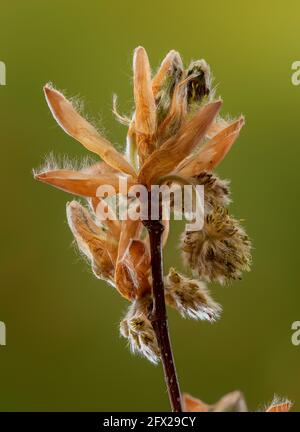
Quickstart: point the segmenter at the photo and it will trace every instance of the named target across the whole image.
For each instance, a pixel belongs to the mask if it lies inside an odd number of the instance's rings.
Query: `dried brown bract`
[[[184,411],[191,412],[247,412],[247,406],[243,394],[239,391],[234,391],[227,394],[214,404],[210,405],[188,394],[183,394],[183,399]]]

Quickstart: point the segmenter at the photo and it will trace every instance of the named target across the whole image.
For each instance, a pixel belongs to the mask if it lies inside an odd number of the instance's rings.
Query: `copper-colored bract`
[[[135,127],[137,146],[141,162],[143,163],[155,149],[155,139],[154,135],[156,130],[156,109],[154,95],[152,90],[151,73],[148,57],[144,47],[139,47],[135,49],[133,65],[134,79],[134,95],[136,111],[135,112]]]
[[[46,99],[54,117],[58,123],[64,130],[64,131],[77,140],[90,151],[98,155],[111,166],[124,173],[135,176],[134,170],[124,158],[106,139],[101,136],[94,127],[77,112],[73,106],[61,93],[46,85],[44,88]]]
[[[96,197],[99,186],[104,185],[109,185],[113,187],[113,193],[118,192],[119,190],[119,177],[115,174],[105,174],[97,176],[93,176],[80,172],[68,170],[54,170],[56,171],[43,172],[39,174],[36,174],[35,178],[40,181],[51,185],[66,192],[76,195],[87,197]],[[128,185],[129,187],[135,183],[128,177]]]
[[[188,394],[183,394],[183,400],[184,410],[188,412],[246,412],[247,410],[246,402],[242,393],[238,391],[234,391],[223,396],[219,401],[212,405],[210,405]]]
[[[244,124],[244,118],[242,117],[223,129],[214,136],[212,138],[207,144],[202,147],[198,153],[185,160],[177,167],[176,172],[180,175],[186,178],[193,177],[206,170],[209,170],[219,164],[226,155],[237,138],[241,129]]]
[[[152,88],[153,94],[156,98],[158,92],[160,91],[162,86],[163,86],[165,80],[169,73],[173,73],[172,72],[173,65],[177,63],[182,65],[182,62],[179,53],[174,50],[171,50],[164,59],[161,64],[155,76],[153,77],[152,82]]]
[[[169,139],[161,145],[161,147],[154,152],[152,154],[142,168],[139,174],[139,182],[149,187],[157,182],[159,178],[170,174],[184,158],[189,156],[191,153],[204,137],[206,132],[219,111],[222,103],[221,101],[216,101],[208,104],[197,113],[185,124],[181,128],[176,136]]]

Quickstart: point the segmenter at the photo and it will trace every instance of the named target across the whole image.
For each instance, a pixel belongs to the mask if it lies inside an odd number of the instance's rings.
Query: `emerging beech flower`
[[[203,229],[199,231],[190,232],[186,232],[182,235],[181,244],[184,261],[190,266],[194,273],[208,281],[218,282],[222,284],[228,281],[240,278],[243,271],[249,271],[249,267],[251,262],[251,256],[250,252],[251,246],[250,240],[237,220],[229,216],[227,209],[220,207],[216,207],[206,215]]]
[[[189,412],[246,412],[248,411],[246,403],[243,394],[239,391],[235,391],[225,395],[216,403],[212,405],[209,405],[200,400],[195,398],[188,394],[183,394],[183,399],[184,411]],[[269,412],[287,412],[292,408],[292,404],[289,400],[285,399],[281,399],[275,396],[272,403],[266,408],[262,411]]]
[[[211,173],[204,171],[194,178],[196,184],[203,185],[205,192],[205,210],[208,214],[215,206],[221,207],[225,207],[229,205],[230,201],[230,196],[229,181],[220,179],[215,175]]]
[[[128,339],[131,350],[134,353],[140,353],[154,363],[158,362],[160,354],[155,334],[152,325],[148,318],[152,305],[152,300],[150,296],[144,296],[143,298],[135,300],[133,302],[130,306],[126,315],[120,324],[120,332],[122,336]]]
[[[178,310],[183,317],[188,317],[196,319],[213,321],[218,318],[222,308],[216,303],[211,298],[204,282],[197,280],[187,278],[175,271],[175,269],[171,268],[167,277],[165,277],[165,281],[166,303]]]
[[[204,60],[192,62],[185,70],[179,54],[173,50],[169,52],[156,73],[152,76],[147,53],[143,47],[137,47],[134,53],[133,66],[133,88],[135,107],[132,119],[117,113],[116,96],[113,102],[113,112],[119,121],[128,126],[125,154],[120,152],[91,124],[79,113],[74,104],[48,83],[44,88],[46,100],[55,119],[65,132],[83,145],[86,149],[100,157],[102,161],[78,170],[71,167],[60,169],[47,167],[34,174],[36,179],[77,196],[84,197],[87,201],[89,209],[74,201],[67,204],[68,223],[80,250],[88,259],[96,276],[109,282],[125,298],[131,302],[128,312],[121,324],[121,334],[128,338],[132,351],[142,353],[150,360],[156,362],[160,355],[154,331],[148,316],[148,309],[152,302],[152,279],[148,233],[140,219],[121,218],[115,212],[112,202],[125,197],[120,187],[120,180],[126,179],[128,187],[135,185],[144,185],[149,191],[152,185],[174,184],[203,184],[207,191],[205,210],[207,214],[203,231],[186,233],[182,245],[184,256],[201,279],[222,281],[240,276],[241,271],[247,269],[250,260],[248,239],[236,221],[230,218],[223,209],[229,202],[228,182],[219,180],[211,172],[223,159],[237,138],[244,123],[243,117],[228,123],[218,115],[223,102],[219,99],[214,99],[209,67]],[[172,270],[166,278],[166,301],[184,316],[199,319],[216,320],[221,309],[210,297],[203,282],[186,278]],[[99,186],[108,186],[107,197],[98,196]],[[169,222],[164,220],[164,244],[168,238]]]

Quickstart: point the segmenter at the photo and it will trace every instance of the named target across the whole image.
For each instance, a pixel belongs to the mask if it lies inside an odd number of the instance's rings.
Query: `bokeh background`
[[[299,219],[300,88],[291,84],[291,63],[300,59],[299,1],[259,1],[150,1],[57,1],[21,0],[1,3],[0,30],[0,59],[7,64],[7,87],[0,87],[1,195],[1,252],[0,319],[7,325],[7,347],[0,347],[0,410],[112,410],[167,410],[169,406],[161,369],[141,358],[133,357],[118,333],[118,323],[127,306],[125,301],[113,290],[93,277],[89,268],[71,247],[72,236],[66,223],[65,204],[70,196],[32,180],[31,169],[39,165],[49,152],[79,158],[86,154],[79,144],[64,134],[54,122],[43,98],[42,85],[50,80],[69,94],[83,96],[88,113],[99,120],[109,139],[121,146],[124,141],[126,130],[114,120],[111,111],[112,93],[118,93],[121,111],[130,112],[132,107],[131,66],[133,49],[138,45],[146,46],[154,69],[169,49],[179,50],[187,64],[192,59],[205,58],[210,64],[224,102],[223,113],[245,114],[247,123],[238,141],[218,170],[221,176],[232,180],[233,203],[231,209],[236,216],[243,218],[254,245],[253,271],[229,287],[212,287],[214,296],[224,307],[222,319],[214,325],[184,320],[170,310],[170,328],[182,390],[213,403],[226,392],[239,388],[245,393],[250,409],[254,410],[277,393],[295,400],[294,410],[300,410],[300,348],[291,344],[291,323],[300,319],[299,260]],[[172,265],[182,270],[179,253],[175,247],[181,227],[175,224],[165,255],[165,268]]]

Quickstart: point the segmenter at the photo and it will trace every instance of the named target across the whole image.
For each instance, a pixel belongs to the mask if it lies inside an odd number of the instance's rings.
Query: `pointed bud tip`
[[[218,99],[212,102],[212,104],[216,105],[220,107],[223,105],[223,100],[222,98],[218,98]]]
[[[46,177],[46,172],[36,173],[38,172],[33,172],[34,179],[38,181],[44,181],[44,180]]]
[[[63,96],[56,90],[55,90],[51,83],[47,83],[43,88],[45,98],[49,108],[54,116],[55,116],[54,113],[53,108],[58,99],[57,96]]]
[[[199,115],[201,115],[200,113],[204,110],[210,112],[214,112],[216,116],[217,115],[221,108],[223,104],[223,100],[221,98],[217,99],[207,103],[203,108],[199,110]]]
[[[39,181],[46,183],[50,183],[51,185],[51,180],[56,177],[52,173],[54,172],[52,171],[42,171],[44,172],[39,172],[34,174],[34,179],[38,181]]]
[[[43,88],[44,93],[45,97],[51,111],[55,103],[59,102],[61,99],[65,99],[65,97],[62,93],[55,89],[53,85],[51,83],[47,83]]]
[[[53,85],[49,82],[47,83],[43,86],[43,90],[46,97],[54,90]]]

